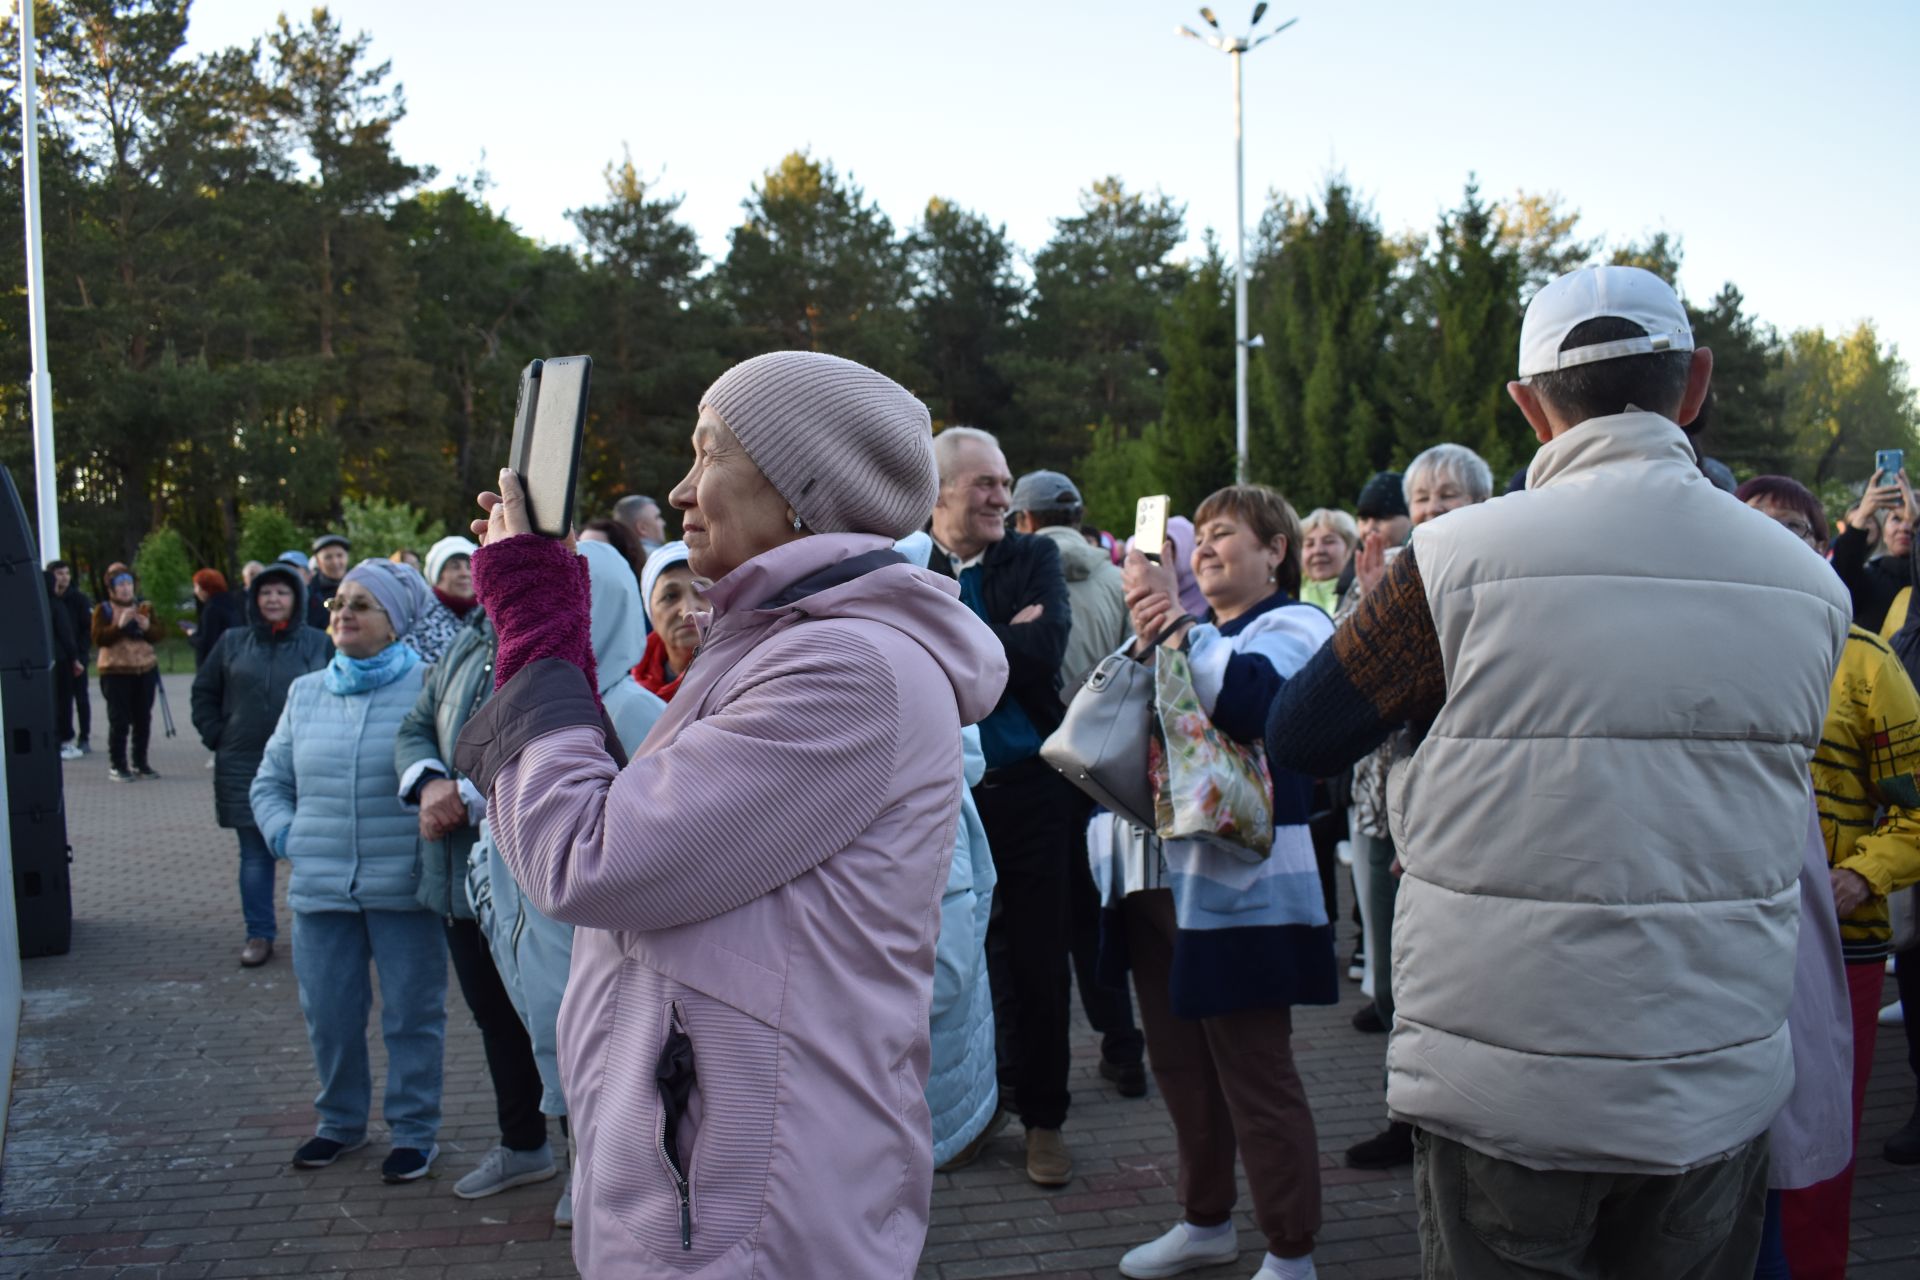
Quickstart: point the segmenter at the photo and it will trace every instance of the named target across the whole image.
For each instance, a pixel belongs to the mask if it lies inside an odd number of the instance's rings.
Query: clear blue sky
[[[564,211],[600,198],[602,167],[628,146],[641,173],[677,194],[708,255],[721,257],[750,184],[788,150],[805,147],[853,175],[904,230],[935,194],[987,213],[1031,253],[1092,180],[1107,173],[1186,201],[1193,248],[1208,225],[1230,246],[1234,208],[1228,59],[1173,32],[1181,21],[1200,25],[1192,6],[1141,0],[867,4],[746,0],[724,5],[625,0],[335,1],[330,7],[348,30],[366,30],[406,90],[410,113],[397,134],[402,155],[451,177],[486,167],[495,199],[527,233],[554,243],[573,240]],[[1894,0],[1829,7],[1755,1],[1647,6],[1475,0],[1452,4],[1276,2],[1265,25],[1298,14],[1299,24],[1246,59],[1249,224],[1272,189],[1305,196],[1342,171],[1393,230],[1430,227],[1475,171],[1487,195],[1555,191],[1583,215],[1581,231],[1617,242],[1665,229],[1684,238],[1683,288],[1700,303],[1732,279],[1758,314],[1782,328],[1844,329],[1869,317],[1910,362],[1920,346],[1920,274],[1911,245],[1920,196],[1920,5]],[[279,6],[260,0],[196,0],[191,40],[196,49],[241,42],[265,32]],[[1229,27],[1246,22],[1252,0],[1216,9]]]

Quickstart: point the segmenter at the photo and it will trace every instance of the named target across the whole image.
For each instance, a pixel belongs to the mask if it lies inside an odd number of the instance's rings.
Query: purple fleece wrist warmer
[[[522,668],[541,659],[559,659],[582,669],[598,702],[598,678],[591,642],[590,580],[588,562],[561,543],[533,534],[523,534],[481,548],[472,558],[475,591],[498,633],[498,654],[495,667],[495,690],[501,688]]]

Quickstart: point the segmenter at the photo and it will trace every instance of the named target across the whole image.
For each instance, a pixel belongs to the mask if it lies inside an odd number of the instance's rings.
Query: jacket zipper
[[[657,1149],[673,1181],[678,1198],[681,1236],[683,1251],[691,1251],[690,1183],[679,1167],[676,1156],[668,1151],[666,1143],[666,1119],[664,1110],[656,1136]],[[677,1001],[670,1004],[669,1030],[684,1030]]]

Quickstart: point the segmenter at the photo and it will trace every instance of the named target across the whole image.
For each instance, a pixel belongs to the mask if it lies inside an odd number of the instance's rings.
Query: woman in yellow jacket
[[[1864,1094],[1874,1055],[1878,1011],[1892,942],[1886,895],[1920,880],[1920,695],[1891,647],[1872,633],[1852,626],[1833,680],[1821,743],[1812,763],[1813,782],[1838,913],[1853,1027],[1852,1129],[1856,1147]],[[1796,1280],[1841,1279],[1845,1271],[1853,1163],[1827,1182],[1781,1194],[1781,1226],[1786,1259]],[[1803,486],[1787,477],[1765,476],[1748,481],[1735,492],[1739,500],[1783,524],[1818,554],[1824,550],[1827,523],[1821,503]]]

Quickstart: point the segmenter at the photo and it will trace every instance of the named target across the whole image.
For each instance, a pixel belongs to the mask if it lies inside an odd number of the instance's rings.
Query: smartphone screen
[[[1141,497],[1137,503],[1134,548],[1149,558],[1158,561],[1164,552],[1171,499],[1166,495]]]
[[[534,361],[523,374],[520,404],[517,408],[509,464],[522,481],[533,531],[553,539],[566,538],[573,524],[574,497],[591,371],[591,359],[585,355]]]

